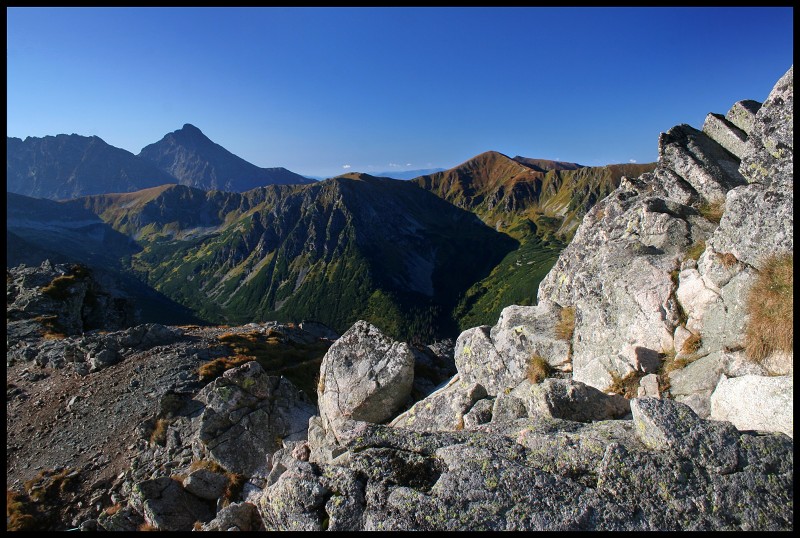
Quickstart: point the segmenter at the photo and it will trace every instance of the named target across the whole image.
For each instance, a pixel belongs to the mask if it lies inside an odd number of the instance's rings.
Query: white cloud
[[[400,167],[400,165],[395,163],[389,163],[389,165],[388,166],[393,168],[398,167]]]
[[[347,169],[351,168],[351,165],[347,164],[346,164],[342,166],[343,169]]]
[[[630,163],[634,163],[634,165],[637,161],[634,159],[630,159],[629,161]]]
[[[409,167],[413,165],[411,163],[407,163],[406,166]]]

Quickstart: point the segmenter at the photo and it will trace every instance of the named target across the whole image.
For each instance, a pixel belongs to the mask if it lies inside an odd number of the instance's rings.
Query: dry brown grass
[[[39,517],[36,509],[29,498],[24,494],[13,490],[7,490],[7,531],[32,531],[38,529]]]
[[[703,203],[698,209],[699,213],[705,218],[711,222],[718,224],[720,223],[725,207],[725,199],[720,199]]]
[[[746,304],[748,319],[745,334],[745,353],[752,361],[760,362],[774,352],[793,352],[793,252],[769,256],[763,263],[756,279],[749,291]]]
[[[555,327],[555,331],[556,337],[562,340],[569,341],[571,340],[574,332],[575,324],[575,307],[563,307],[560,312],[560,318]]]
[[[166,436],[168,428],[171,422],[168,418],[159,418],[156,422],[153,431],[152,431],[149,439],[150,443],[154,445],[165,446],[166,442]]]
[[[700,335],[695,333],[691,333],[691,334],[682,345],[681,350],[681,354],[692,354],[697,352],[701,348],[702,344],[702,339]]]
[[[614,394],[619,394],[628,399],[635,398],[638,392],[639,381],[645,374],[639,371],[632,371],[623,377],[619,377],[616,373],[611,373],[612,379],[612,385],[605,391]]]
[[[730,253],[717,253],[717,256],[721,264],[726,268],[730,268],[734,266],[738,263],[738,260],[734,254]]]
[[[41,470],[36,477],[24,483],[25,490],[30,498],[32,500],[38,503],[53,499],[66,492],[75,482],[76,476],[70,476],[74,471],[69,468],[65,468],[60,470]]]
[[[160,530],[156,527],[146,522],[139,525],[139,526],[137,530],[143,532],[147,532],[158,531]]]
[[[549,376],[552,370],[550,364],[542,357],[536,354],[535,354],[530,357],[526,374],[527,379],[533,384],[538,384]]]
[[[105,509],[105,514],[109,516],[116,514],[122,507],[122,503],[117,503]]]
[[[226,371],[240,365],[254,360],[252,356],[237,355],[230,357],[224,357],[213,360],[199,367],[198,374],[200,381],[211,381],[222,375]]]

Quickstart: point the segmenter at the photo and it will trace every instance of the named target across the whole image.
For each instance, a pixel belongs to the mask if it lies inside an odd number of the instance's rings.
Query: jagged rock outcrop
[[[672,395],[690,404],[702,417],[710,414],[710,398],[727,363],[719,357],[741,349],[748,318],[745,298],[768,253],[793,251],[792,134],[792,68],[780,80],[762,106],[750,100],[735,104],[725,118],[711,114],[702,131],[679,125],[660,137],[658,168],[635,179],[624,178],[619,188],[589,211],[574,239],[539,287],[539,302],[575,308],[575,330],[571,341],[573,378],[605,391],[615,380],[656,372],[667,354],[676,354],[686,360],[699,359],[687,372],[671,372]],[[690,336],[695,345],[689,353],[682,349]],[[704,372],[700,381],[694,370]]]
[[[193,451],[196,459],[215,461],[230,472],[242,474],[248,476],[267,476],[271,467],[270,457],[287,442],[306,439],[309,418],[317,411],[306,396],[284,377],[268,376],[257,362],[253,361],[228,371],[201,390],[194,399],[204,404],[204,409],[198,420],[196,437],[193,442]]]
[[[456,342],[455,352],[455,362],[464,382],[482,384],[490,395],[497,395],[505,388],[513,388],[526,378],[532,356],[540,357],[553,367],[567,370],[570,358],[570,344],[556,335],[555,329],[560,320],[560,309],[551,304],[544,303],[536,306],[510,306],[504,309],[496,325],[490,328],[486,326],[473,328],[461,333]]]
[[[47,334],[64,336],[80,334],[91,329],[116,330],[132,325],[135,320],[135,310],[129,299],[114,289],[106,279],[97,276],[83,265],[53,264],[46,260],[39,267],[18,266],[7,270],[7,349],[19,343],[42,337]]]
[[[363,420],[380,423],[390,419],[405,402],[410,393],[413,383],[415,355],[406,343],[397,342],[385,336],[379,329],[364,321],[358,321],[333,344],[326,354],[321,365],[318,398],[320,414],[326,429],[336,430],[343,420]]]
[[[296,463],[264,491],[258,502],[267,530],[555,530],[666,530],[791,529],[792,442],[782,434],[760,435],[738,431],[729,424],[700,420],[688,406],[667,400],[633,400],[633,419],[585,424],[555,419],[525,419],[497,425],[494,430],[465,432],[418,432],[354,421],[340,432],[340,440],[350,456],[345,465]]]

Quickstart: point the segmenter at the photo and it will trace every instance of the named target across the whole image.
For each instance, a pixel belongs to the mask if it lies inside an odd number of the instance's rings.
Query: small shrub
[[[552,369],[549,363],[542,357],[536,354],[531,356],[529,361],[526,375],[528,380],[533,384],[538,384],[550,375]]]
[[[571,340],[574,332],[575,324],[575,307],[562,307],[560,314],[560,318],[555,327],[555,333],[557,338],[567,341]]]
[[[611,372],[612,380],[612,384],[606,391],[613,394],[619,394],[628,399],[634,398],[637,396],[639,384],[639,380],[644,376],[644,372],[636,371],[632,371],[623,377],[619,377],[616,373]]]
[[[247,481],[247,477],[245,475],[234,473],[226,473],[228,480],[228,484],[222,497],[223,501],[223,507],[237,501],[240,497],[244,486]]]
[[[137,530],[143,532],[149,532],[156,531],[160,530],[156,527],[146,522],[139,525],[139,526]]]
[[[748,318],[745,333],[745,353],[752,361],[760,362],[775,351],[793,353],[793,253],[771,255],[764,261],[754,282],[749,291],[746,303]]]
[[[693,244],[687,248],[685,255],[685,259],[692,259],[697,261],[705,250],[706,248],[706,242],[701,240]]]
[[[718,224],[720,223],[725,207],[725,199],[718,199],[713,201],[703,203],[698,209],[699,213],[705,218],[711,222]]]
[[[702,345],[702,339],[699,334],[691,333],[691,334],[682,345],[681,350],[681,354],[692,354],[698,351]]]

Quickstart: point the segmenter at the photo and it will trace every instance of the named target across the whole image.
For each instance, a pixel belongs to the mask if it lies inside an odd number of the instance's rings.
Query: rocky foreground
[[[793,526],[793,283],[793,69],[788,71],[764,102],[737,102],[726,115],[710,114],[702,131],[678,125],[659,139],[659,164],[653,172],[627,180],[591,210],[539,290],[539,305],[506,307],[496,325],[465,330],[456,341],[418,348],[391,339],[367,321],[359,321],[340,337],[319,324],[252,324],[240,327],[95,326],[103,317],[83,315],[91,305],[124,306],[85,282],[91,276],[81,269],[60,266],[8,270],[7,476],[9,529],[160,530],[791,530]]]

